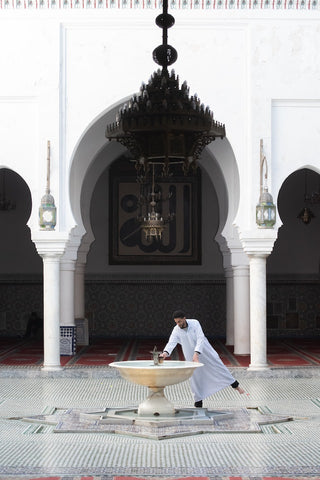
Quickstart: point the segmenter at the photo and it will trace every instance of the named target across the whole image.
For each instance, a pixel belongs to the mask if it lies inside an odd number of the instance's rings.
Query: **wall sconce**
[[[315,216],[311,210],[307,207],[304,207],[301,211],[297,217],[297,218],[302,220],[302,222],[306,225],[310,223],[311,221]]]
[[[41,204],[39,210],[39,224],[41,230],[54,230],[56,223],[56,209],[55,205],[54,198],[50,193],[50,140],[47,143],[47,176],[46,191],[45,195],[41,198]]]
[[[273,228],[276,221],[276,207],[273,203],[272,195],[268,191],[267,183],[268,175],[268,170],[266,157],[263,153],[263,141],[261,138],[260,143],[260,192],[259,203],[256,207],[256,222],[259,228]],[[263,171],[265,167],[264,181],[263,180]]]

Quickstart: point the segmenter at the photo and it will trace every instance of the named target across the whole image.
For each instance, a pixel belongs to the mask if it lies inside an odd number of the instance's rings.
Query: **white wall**
[[[69,175],[73,158],[83,165],[90,165],[94,155],[89,159],[78,143],[86,130],[113,105],[139,89],[141,82],[147,80],[156,67],[151,58],[152,51],[161,41],[161,31],[154,24],[155,10],[95,10],[90,11],[64,10],[29,11],[1,11],[0,24],[0,60],[4,72],[0,77],[0,166],[7,166],[18,172],[29,185],[33,202],[33,213],[29,225],[37,230],[37,212],[41,197],[44,193],[46,173],[46,140],[51,140],[52,150],[51,187],[58,209],[58,230],[70,230],[75,224],[69,202]],[[259,194],[259,140],[263,137],[268,161],[271,189],[275,202],[282,182],[291,172],[305,164],[305,157],[317,167],[320,163],[320,151],[318,114],[320,94],[320,31],[318,10],[295,11],[287,10],[205,10],[201,11],[175,10],[176,25],[169,31],[169,41],[178,51],[180,57],[174,66],[182,81],[186,79],[192,93],[196,92],[202,101],[211,107],[216,119],[226,124],[228,139],[233,150],[239,171],[241,197],[236,222],[242,230],[255,230],[255,208]],[[85,170],[82,176],[71,180],[80,192]],[[303,120],[301,129],[301,109],[295,107],[296,102],[303,102]],[[73,173],[78,171],[75,163]]]

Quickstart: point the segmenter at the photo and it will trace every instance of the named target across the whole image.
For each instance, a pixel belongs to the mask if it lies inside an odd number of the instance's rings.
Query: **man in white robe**
[[[198,320],[192,319],[186,319],[184,311],[177,311],[172,315],[176,324],[171,334],[168,342],[161,355],[165,358],[169,356],[178,343],[181,345],[185,359],[188,361],[201,362],[204,366],[195,370],[190,380],[190,384],[194,397],[196,407],[202,407],[202,400],[211,395],[228,386],[231,386],[241,394],[245,391],[239,386],[239,382],[233,377],[205,336]]]

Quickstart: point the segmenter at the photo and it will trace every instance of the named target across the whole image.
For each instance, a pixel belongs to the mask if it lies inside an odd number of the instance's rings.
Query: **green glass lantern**
[[[47,143],[47,173],[46,192],[44,196],[42,197],[41,202],[39,209],[39,225],[41,230],[54,230],[56,223],[56,208],[54,198],[50,193],[50,140]]]
[[[268,191],[267,183],[268,175],[268,167],[266,157],[263,152],[263,141],[261,138],[260,143],[260,193],[259,202],[256,208],[256,222],[259,228],[273,228],[276,222],[276,206],[274,205],[272,195]],[[263,170],[265,170],[264,178],[265,184],[263,187]]]
[[[256,207],[256,222],[259,228],[273,228],[276,222],[276,207],[273,203],[272,195],[268,191],[266,187],[260,196],[259,203]]]
[[[53,196],[47,193],[41,198],[41,204],[39,210],[39,224],[41,230],[54,230],[56,223],[56,208]]]

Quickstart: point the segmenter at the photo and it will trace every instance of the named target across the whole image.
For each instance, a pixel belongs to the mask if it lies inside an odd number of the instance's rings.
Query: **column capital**
[[[74,272],[75,270],[76,262],[75,260],[65,259],[63,255],[62,258],[60,262],[60,271],[63,272]]]
[[[223,265],[225,269],[229,269],[239,265],[248,265],[248,260],[247,256],[244,251],[243,247],[240,241],[238,240],[236,241],[228,242],[226,241],[222,246],[222,248],[220,244],[220,249],[223,256]]]
[[[81,244],[81,238],[83,237],[75,235],[74,231],[73,230],[70,234],[68,243],[64,252],[63,259],[63,261],[76,261],[78,256],[78,251]]]
[[[32,240],[35,244],[37,250],[40,256],[44,258],[51,257],[55,257],[59,258],[64,254],[68,241],[68,233],[63,234],[58,232],[52,231],[39,231],[32,234]]]
[[[234,276],[243,276],[247,277],[249,276],[250,266],[249,264],[245,265],[237,265],[233,267],[233,272]]]
[[[269,230],[265,229],[263,230],[258,230],[254,232],[244,232],[240,234],[240,239],[244,250],[246,254],[250,257],[254,256],[261,257],[266,257],[270,255],[273,249],[274,244],[277,238],[277,231],[271,229]]]

